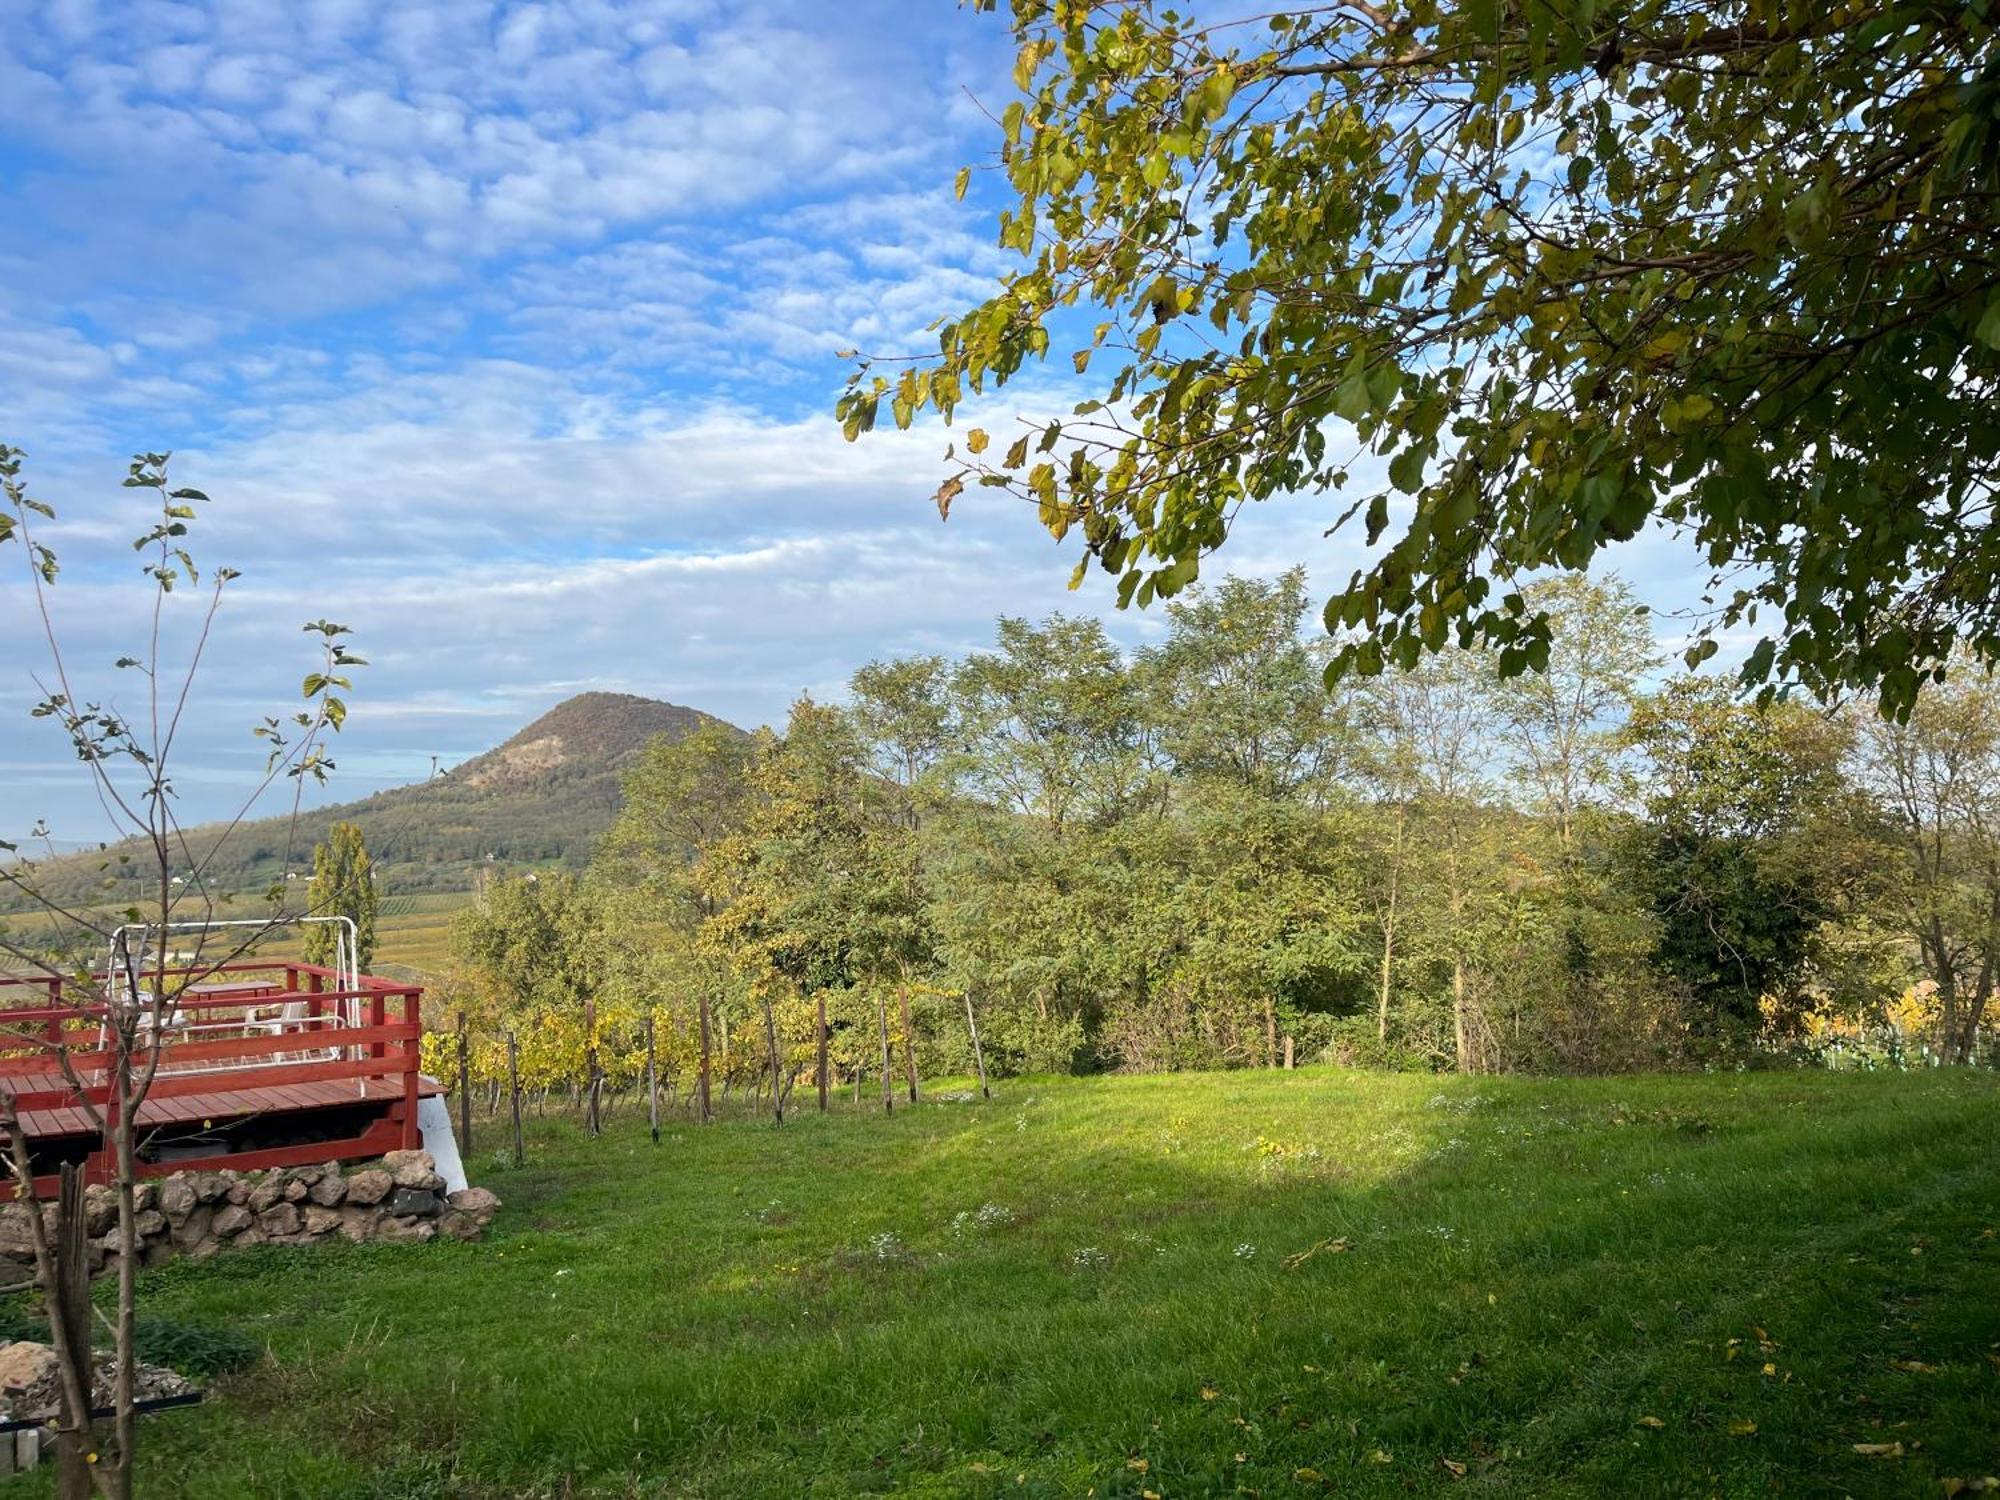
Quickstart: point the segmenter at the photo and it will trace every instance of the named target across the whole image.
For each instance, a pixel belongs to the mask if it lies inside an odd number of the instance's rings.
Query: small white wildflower
[[[1100,1248],[1093,1246],[1086,1246],[1078,1249],[1073,1253],[1072,1264],[1079,1269],[1098,1269],[1108,1264],[1108,1257]]]
[[[1237,1244],[1234,1251],[1235,1258],[1246,1261],[1254,1259],[1257,1254],[1257,1248],[1254,1244],[1246,1242]]]
[[[879,1260],[885,1261],[900,1258],[905,1252],[905,1247],[899,1236],[891,1231],[885,1231],[870,1238],[869,1244],[873,1254]]]

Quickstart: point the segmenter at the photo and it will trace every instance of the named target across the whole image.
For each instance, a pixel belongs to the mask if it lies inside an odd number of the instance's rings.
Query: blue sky
[[[28,450],[33,491],[59,507],[57,616],[82,675],[101,696],[132,692],[103,667],[140,641],[147,598],[125,538],[143,522],[118,480],[132,451],[174,449],[177,478],[215,497],[201,524],[201,556],[239,568],[179,770],[187,816],[220,814],[258,761],[247,725],[287,706],[308,663],[298,624],[325,615],[351,625],[368,659],[340,755],[340,797],[412,779],[488,746],[569,693],[595,687],[658,695],[750,724],[778,721],[801,690],[830,697],[862,661],[912,650],[961,651],[988,639],[996,613],[1102,612],[1129,643],[1160,629],[1157,617],[1116,614],[1101,583],[1066,594],[1069,560],[1016,503],[972,493],[943,527],[930,505],[945,440],[936,428],[844,445],[829,415],[847,347],[890,353],[920,347],[926,322],[979,299],[1007,263],[990,242],[995,200],[953,200],[956,168],[989,159],[1011,60],[1003,21],[942,0],[801,3],[238,0],[210,4],[0,0],[0,177],[9,228],[0,241],[0,440]],[[33,621],[13,556],[0,589],[8,667],[0,676],[0,836],[46,815],[59,837],[99,837],[104,821],[46,724],[30,722]],[[1301,559],[1326,585],[1347,576],[1355,543],[1322,539],[1332,503],[1299,498],[1248,517],[1225,557],[1231,569],[1269,573]],[[1064,409],[1076,396],[1053,368],[966,417],[994,428]],[[1650,538],[1618,560],[1656,605],[1686,597],[1687,558]]]

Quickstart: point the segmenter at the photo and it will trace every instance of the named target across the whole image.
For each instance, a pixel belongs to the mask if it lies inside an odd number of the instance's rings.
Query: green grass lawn
[[[506,1167],[491,1124],[472,1152],[473,1174],[507,1201],[481,1244],[259,1251],[148,1273],[148,1312],[245,1331],[269,1343],[265,1362],[220,1383],[208,1408],[147,1420],[142,1495],[178,1496],[853,1495],[963,1496],[1932,1494],[2000,1467],[2000,1085],[1971,1075],[1772,1075],[1536,1081],[1388,1077],[1313,1071],[1004,1083],[991,1103],[929,1102],[913,1110],[671,1127],[657,1149],[629,1114],[596,1143],[555,1122],[537,1127],[525,1169]]]

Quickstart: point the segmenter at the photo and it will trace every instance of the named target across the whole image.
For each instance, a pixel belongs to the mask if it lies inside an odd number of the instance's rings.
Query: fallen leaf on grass
[[[1893,1360],[1888,1361],[1890,1368],[1908,1373],[1925,1374],[1935,1374],[1939,1372],[1938,1366],[1914,1360]]]
[[[1733,1436],[1754,1435],[1758,1430],[1756,1421],[1748,1419],[1735,1419],[1728,1424],[1728,1432]]]
[[[1963,1494],[1992,1492],[2000,1489],[2000,1477],[1984,1476],[1972,1478],[1946,1477],[1940,1481],[1943,1492],[1948,1499]]]
[[[1219,1392],[1215,1387],[1204,1385],[1200,1391],[1200,1396],[1203,1401],[1213,1401],[1218,1398]]]
[[[1650,1429],[1663,1429],[1666,1424],[1661,1418],[1653,1415],[1643,1415],[1637,1419],[1635,1424]]]
[[[1314,1482],[1321,1481],[1324,1477],[1320,1471],[1309,1467],[1302,1467],[1295,1470],[1294,1479],[1301,1482]]]
[[[1330,1239],[1322,1239],[1305,1250],[1286,1256],[1283,1261],[1285,1269],[1294,1269],[1318,1255],[1325,1253],[1340,1254],[1352,1248],[1351,1243],[1346,1237]]]
[[[1898,1441],[1886,1443],[1856,1443],[1852,1445],[1853,1451],[1859,1455],[1892,1458],[1902,1458],[1905,1451],[1902,1443]]]
[[[1142,1458],[1136,1458],[1127,1460],[1126,1467],[1135,1472],[1143,1474],[1148,1472],[1150,1467],[1149,1460]]]
[[[1394,1460],[1392,1454],[1385,1450],[1377,1449],[1372,1452],[1370,1456],[1371,1461],[1378,1464],[1392,1464]]]
[[[1463,1477],[1468,1471],[1467,1464],[1448,1458],[1441,1458],[1440,1461],[1443,1467],[1455,1478]]]

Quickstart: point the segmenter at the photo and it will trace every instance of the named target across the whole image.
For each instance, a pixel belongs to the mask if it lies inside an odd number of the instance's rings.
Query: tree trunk
[[[781,1091],[780,1066],[774,1011],[771,1001],[766,997],[763,1002],[763,1010],[766,1027],[775,1122],[782,1126],[784,1114],[784,1099]]]
[[[519,1077],[518,1044],[516,1034],[509,1030],[506,1040],[512,1122],[512,1139],[514,1163],[517,1167],[523,1164],[525,1159],[522,1117],[522,1097]]]
[[[966,1011],[974,1058],[982,1097],[987,1099],[991,1098],[984,1066],[981,1042],[970,988],[964,995]]]
[[[699,1059],[698,1082],[699,1118],[704,1125],[713,1121],[711,1089],[712,1040],[710,1000],[704,991],[698,998],[699,1034]]]
[[[469,1041],[466,1014],[462,1008],[458,1013],[456,1024],[456,1045],[460,1122],[460,1138],[456,1144],[463,1158],[470,1159],[472,1148],[472,1101],[469,1071]]]
[[[830,1102],[829,1043],[829,1029],[825,996],[822,990],[817,996],[816,1077],[819,1109],[823,1114],[828,1111]]]
[[[594,1138],[601,1134],[601,1122],[599,1110],[600,1071],[596,1027],[596,1008],[594,998],[585,1001],[586,1053],[585,1105],[587,1134]]]
[[[905,1068],[909,1102],[913,1104],[918,1101],[918,1076],[914,1045],[914,1029],[907,985],[898,987],[901,1025],[903,1030]]]
[[[1463,959],[1454,957],[1452,979],[1455,1058],[1457,1070],[1463,1074],[1473,1071],[1466,1011],[1465,984],[1465,972]]]
[[[1274,1002],[1267,994],[1264,1003],[1265,1039],[1266,1047],[1265,1065],[1269,1068],[1278,1066],[1278,1028]]]
[[[886,1006],[886,992],[878,990],[878,1016],[881,1051],[881,1073],[883,1106],[886,1113],[893,1113],[893,1092],[891,1051]]]
[[[656,1145],[660,1142],[660,1101],[656,1059],[656,1018],[649,1012],[646,1019],[646,1063],[650,1132],[652,1143]]]
[[[46,1298],[52,1319],[61,1318],[64,1342],[69,1350],[83,1352],[87,1371],[91,1332],[82,1172],[78,1165],[66,1162],[61,1169],[51,1292]],[[89,1410],[75,1408],[67,1381],[59,1389],[60,1413],[56,1431],[57,1500],[87,1500],[92,1492]],[[87,1374],[80,1377],[87,1388],[91,1380]]]
[[[1398,899],[1406,814],[1406,807],[1399,801],[1396,811],[1395,831],[1383,917],[1383,949],[1379,978],[1377,1020],[1378,1041],[1386,1043],[1390,1009],[1392,965],[1398,916]]]

